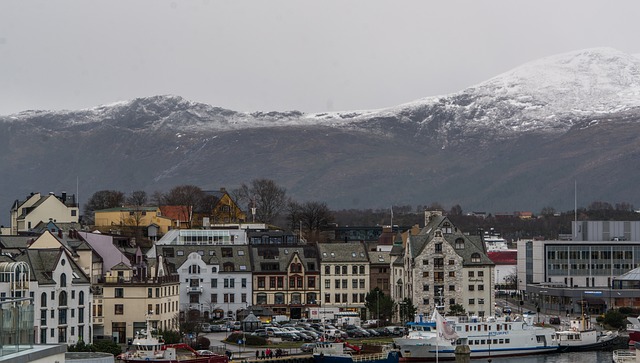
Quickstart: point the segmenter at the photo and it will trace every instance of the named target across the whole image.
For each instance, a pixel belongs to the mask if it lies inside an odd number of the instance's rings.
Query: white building
[[[79,211],[74,195],[68,195],[64,191],[61,196],[57,196],[52,193],[43,196],[39,193],[32,193],[23,201],[16,200],[13,204],[10,212],[11,216],[11,234],[15,235],[19,232],[26,232],[33,228],[40,222],[46,222],[50,220],[61,223],[78,223]]]
[[[150,250],[151,254],[164,255],[170,263],[174,264],[180,277],[180,290],[179,299],[181,312],[188,312],[193,315],[195,311],[204,319],[230,317],[236,318],[236,311],[252,306],[252,273],[250,255],[245,229],[210,229],[190,230],[183,230],[172,230],[156,243],[155,249]]]
[[[88,344],[92,342],[91,304],[92,300],[90,280],[74,260],[74,256],[64,247],[47,231],[42,235],[22,254],[16,257],[16,262],[24,262],[31,270],[30,290],[33,296],[35,340],[37,344],[45,344],[58,343],[75,344],[81,340]],[[54,243],[58,243],[58,248],[51,247]]]

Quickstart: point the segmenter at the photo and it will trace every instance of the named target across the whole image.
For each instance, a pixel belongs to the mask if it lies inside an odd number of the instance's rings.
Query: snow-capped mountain
[[[639,193],[626,182],[628,173],[617,177],[619,170],[637,169],[640,104],[640,58],[613,49],[597,48],[567,53],[534,61],[454,94],[425,98],[386,109],[305,114],[297,111],[279,112],[240,112],[186,100],[178,96],[156,96],[74,111],[29,111],[0,118],[0,149],[6,157],[0,166],[8,175],[0,185],[4,187],[0,202],[9,208],[12,200],[29,192],[74,186],[78,176],[85,195],[104,188],[124,190],[145,189],[152,191],[186,183],[200,185],[204,188],[233,187],[259,177],[269,177],[284,185],[299,200],[322,200],[337,208],[425,203],[435,201],[489,210],[539,209],[548,205],[561,209],[558,196],[571,189],[576,178],[593,190],[591,199],[611,197],[633,203]],[[523,188],[533,193],[530,197],[523,195]]]

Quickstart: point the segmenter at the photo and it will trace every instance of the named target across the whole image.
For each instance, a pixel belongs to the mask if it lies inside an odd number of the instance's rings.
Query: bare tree
[[[163,192],[159,191],[154,191],[151,196],[151,202],[155,205],[159,206],[166,205],[165,199],[165,195]]]
[[[327,203],[310,201],[303,204],[300,209],[300,219],[303,226],[309,233],[317,238],[319,235],[320,229],[333,221],[333,216],[326,204]]]
[[[164,196],[164,202],[168,205],[184,206],[186,208],[182,208],[184,216],[184,219],[188,224],[189,229],[192,225],[193,211],[201,206],[206,195],[199,187],[191,185],[181,185],[173,188]]]
[[[85,206],[85,217],[93,223],[94,215],[94,211],[99,210],[120,207],[125,203],[125,196],[123,192],[112,190],[103,190],[94,193],[89,199]]]
[[[454,216],[459,216],[463,214],[463,212],[462,208],[459,204],[455,204],[450,210],[448,214]]]
[[[273,180],[267,179],[254,179],[251,184],[251,187],[247,187],[243,185],[240,189],[246,189],[246,195],[251,198],[253,198],[256,206],[256,219],[264,223],[271,223],[277,218],[284,208],[286,204],[286,189],[278,186]]]
[[[130,194],[127,198],[127,204],[131,206],[143,206],[147,205],[148,201],[148,197],[146,192],[141,190],[137,191],[135,191]]]

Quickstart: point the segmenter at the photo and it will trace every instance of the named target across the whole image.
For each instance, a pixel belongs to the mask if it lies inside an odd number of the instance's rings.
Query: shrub
[[[195,346],[194,348],[198,350],[203,349],[208,349],[210,346],[210,340],[204,336],[199,336],[196,341]]]
[[[96,352],[101,352],[110,353],[116,356],[122,353],[122,349],[120,345],[109,339],[107,340],[94,341],[93,348],[94,348]]]
[[[157,333],[165,340],[166,345],[167,344],[171,344],[180,343],[181,341],[181,336],[180,332],[172,330],[170,330],[162,331],[162,330]]]
[[[265,338],[253,335],[249,333],[244,334],[240,333],[234,333],[227,336],[226,342],[236,344],[240,340],[245,340],[245,345],[252,346],[262,346],[267,344],[267,340]]]
[[[622,307],[618,309],[621,314],[627,315],[631,314],[633,311],[634,310],[630,307]]]
[[[605,315],[603,321],[606,324],[614,328],[620,328],[625,326],[625,317],[623,314],[616,310],[609,310]]]

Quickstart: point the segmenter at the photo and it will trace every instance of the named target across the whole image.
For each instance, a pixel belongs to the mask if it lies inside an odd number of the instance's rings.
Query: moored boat
[[[619,336],[617,332],[607,331],[602,333],[591,327],[589,321],[583,317],[579,319],[572,319],[567,329],[557,331],[554,335],[554,341],[558,342],[559,351],[575,351],[598,350],[609,347],[613,347],[619,340]]]
[[[151,335],[150,316],[147,316],[147,323],[146,334],[136,337],[133,341],[131,347],[128,351],[117,356],[116,359],[127,363],[144,362],[167,363],[228,363],[230,359],[225,355],[218,354],[208,351],[196,351],[187,344],[167,344],[158,337]]]
[[[629,337],[631,341],[640,342],[640,317],[628,317],[627,319],[630,323],[631,324],[627,324],[627,328],[626,329],[629,335]]]
[[[313,351],[314,363],[398,363],[400,354],[398,350],[394,349],[389,344],[381,345],[363,345],[362,347],[349,344],[350,343],[344,341],[324,342],[317,343]]]
[[[417,321],[409,324],[409,333],[404,337],[393,339],[401,353],[400,362],[420,362],[442,360],[455,360],[456,356],[468,355],[471,359],[512,356],[519,356],[554,352],[558,350],[558,345],[552,338],[555,331],[553,328],[540,327],[533,325],[533,315],[527,314],[512,319],[508,317],[502,318],[457,317],[444,319],[435,311],[430,321]]]

